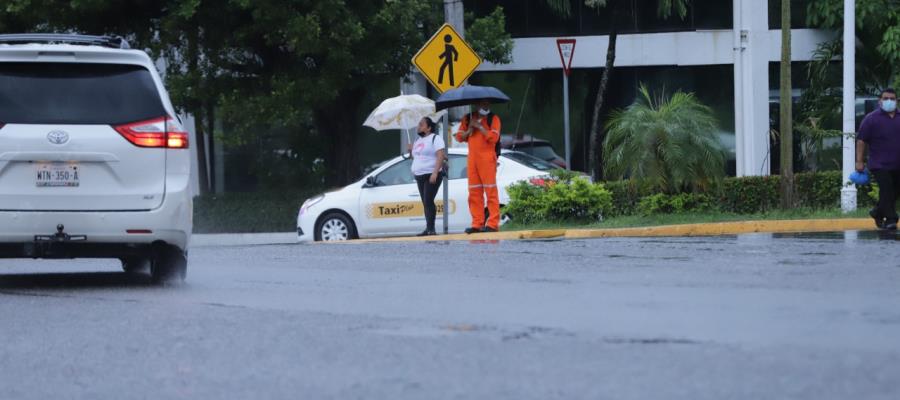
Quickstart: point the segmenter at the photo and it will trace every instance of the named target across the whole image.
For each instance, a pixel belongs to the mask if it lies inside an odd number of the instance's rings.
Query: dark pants
[[[430,181],[431,174],[424,175],[419,175],[415,176],[420,197],[423,203],[426,222],[426,231],[435,231],[436,208],[435,199],[442,182],[442,174],[439,174],[437,181],[433,185]]]
[[[898,220],[898,215],[896,211],[896,203],[898,194],[900,194],[900,170],[873,170],[872,172],[879,187],[879,201],[876,209],[877,217],[883,218],[889,223],[896,223]]]

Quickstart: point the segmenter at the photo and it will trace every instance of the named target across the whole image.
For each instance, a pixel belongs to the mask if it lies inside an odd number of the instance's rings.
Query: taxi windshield
[[[525,153],[514,151],[502,153],[502,156],[534,169],[541,171],[548,171],[560,168],[559,166]]]

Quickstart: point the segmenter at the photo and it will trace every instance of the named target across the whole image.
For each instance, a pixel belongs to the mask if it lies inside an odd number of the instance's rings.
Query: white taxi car
[[[398,156],[382,165],[356,182],[336,191],[321,194],[305,201],[299,211],[297,219],[298,240],[302,242],[314,241],[338,241],[360,238],[412,235],[421,232],[425,226],[424,211],[415,181],[410,169],[412,160]],[[471,220],[467,201],[468,195],[466,156],[469,150],[463,148],[450,148],[449,152],[449,232],[458,233],[470,226]],[[523,153],[504,150],[498,160],[497,178],[501,206],[508,202],[507,187],[516,182],[546,175],[551,170],[560,167]],[[436,198],[438,211],[436,226],[438,232],[443,232],[443,187]],[[504,217],[500,223],[506,222]]]

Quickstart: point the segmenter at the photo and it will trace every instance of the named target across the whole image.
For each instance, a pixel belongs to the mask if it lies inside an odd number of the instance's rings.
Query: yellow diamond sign
[[[444,24],[429,40],[417,54],[413,57],[412,62],[437,90],[442,93],[447,90],[461,86],[472,74],[483,61],[465,40],[448,24]]]

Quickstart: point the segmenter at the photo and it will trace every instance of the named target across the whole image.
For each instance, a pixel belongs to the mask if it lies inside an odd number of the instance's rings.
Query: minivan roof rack
[[[129,44],[123,37],[85,35],[73,34],[52,34],[35,33],[31,34],[0,34],[0,44],[28,44],[32,43],[53,44],[67,44],[94,45],[112,48],[125,49],[131,49]]]

